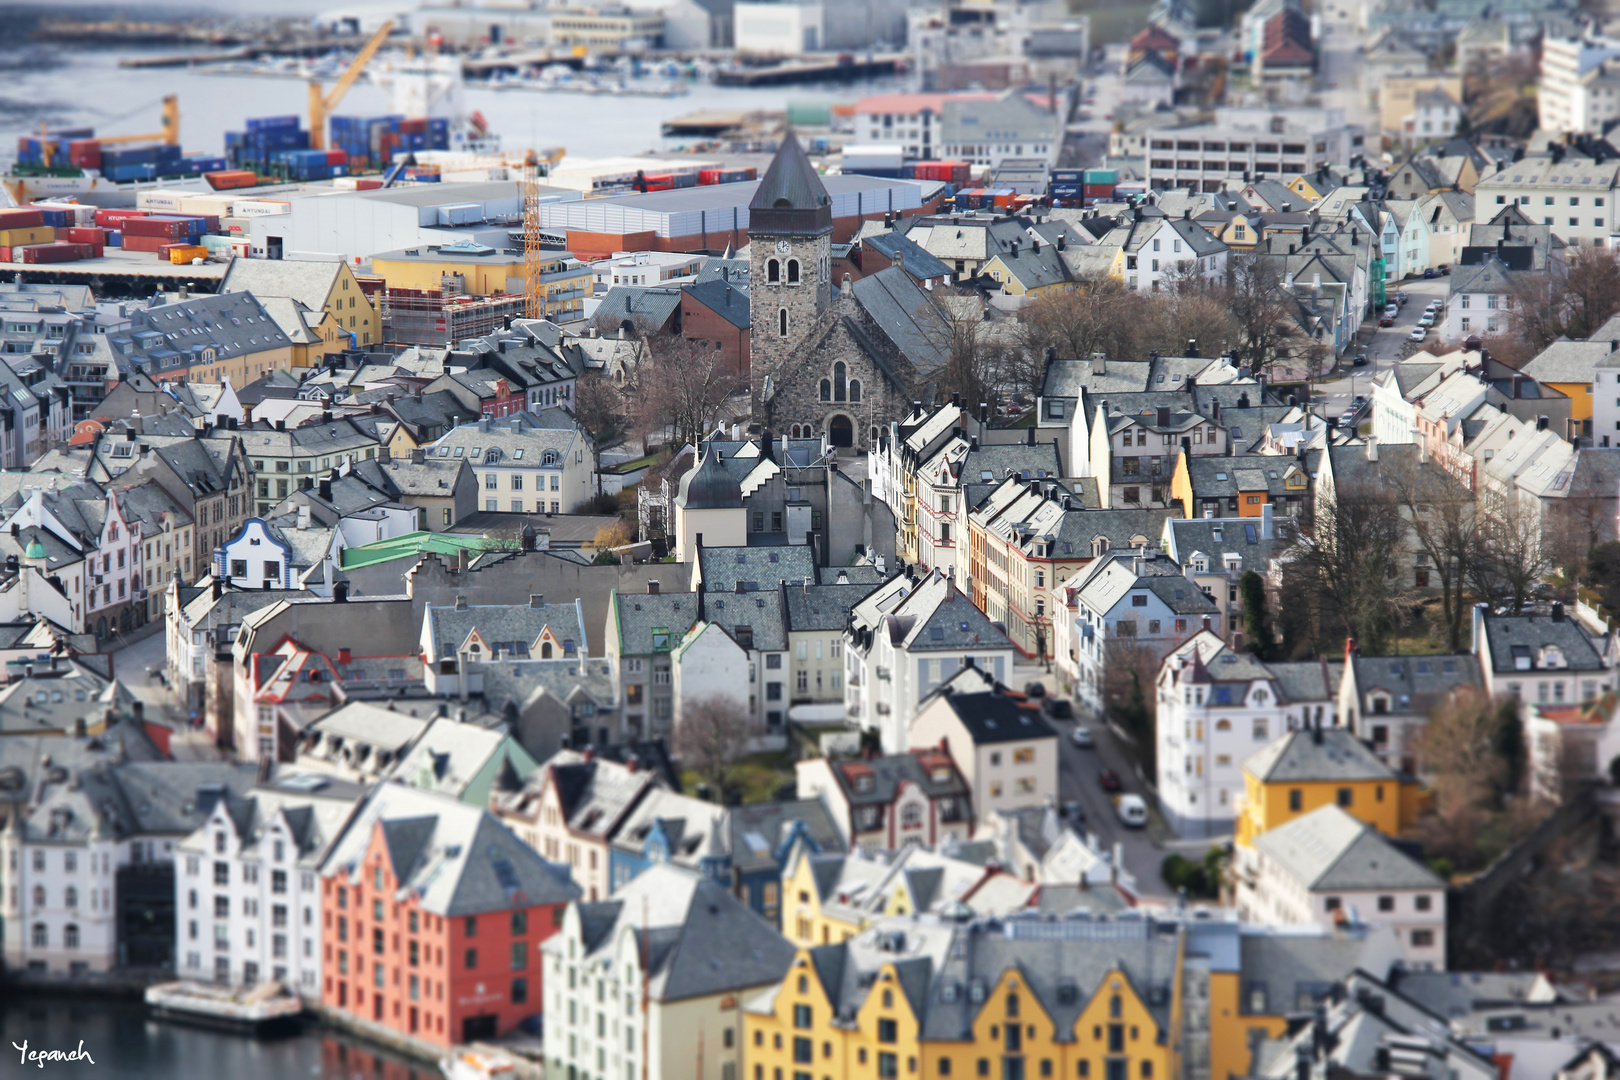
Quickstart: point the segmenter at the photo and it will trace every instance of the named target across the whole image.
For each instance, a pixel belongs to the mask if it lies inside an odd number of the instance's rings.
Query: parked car
[[[1394,295],[1396,303],[1403,306],[1410,300],[1409,294],[1404,291],[1397,291]]]
[[[1426,340],[1428,331],[1426,327],[1419,326],[1414,328],[1408,335],[1409,340],[1416,342],[1422,342]]]
[[[1428,328],[1433,326],[1435,322],[1435,313],[1431,312],[1427,312],[1419,318],[1418,325],[1423,328]]]
[[[1036,680],[1025,684],[1024,688],[1024,692],[1027,697],[1034,699],[1039,699],[1045,697],[1047,692],[1045,686]]]
[[[1125,794],[1120,797],[1116,804],[1116,813],[1121,823],[1131,828],[1143,828],[1147,823],[1147,807],[1141,796],[1133,794]]]
[[[1119,792],[1124,788],[1121,779],[1115,772],[1109,769],[1103,769],[1098,775],[1099,784],[1105,792],[1114,793]]]
[[[1085,726],[1076,726],[1071,733],[1071,740],[1078,748],[1094,748],[1094,739],[1091,730]]]
[[[1449,276],[1451,272],[1451,266],[1448,264],[1442,264],[1439,268],[1439,272],[1441,276]]]
[[[1425,306],[1425,311],[1431,313],[1439,311],[1442,308],[1443,304],[1439,299],[1433,299]]]
[[[1055,719],[1073,719],[1073,709],[1069,700],[1057,697],[1047,697],[1043,702],[1043,711],[1049,716]]]
[[[1388,303],[1384,309],[1383,314],[1392,317],[1398,315],[1400,309],[1398,304],[1392,303]]]
[[[1082,804],[1077,800],[1072,800],[1063,804],[1062,813],[1069,821],[1077,823],[1085,821],[1086,815]]]
[[[1358,354],[1353,358],[1352,365],[1354,367],[1358,367],[1367,366],[1369,361],[1367,355],[1363,353],[1364,354]]]
[[[1439,272],[1433,268],[1426,268],[1423,272],[1422,277],[1426,280],[1434,279],[1440,276]]]
[[[1393,327],[1395,322],[1394,317],[1386,314],[1379,317],[1378,324],[1379,327],[1384,328]]]

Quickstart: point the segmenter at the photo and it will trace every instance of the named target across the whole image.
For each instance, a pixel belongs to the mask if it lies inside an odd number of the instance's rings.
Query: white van
[[[1120,821],[1129,828],[1143,828],[1147,823],[1147,808],[1144,800],[1140,795],[1132,794],[1125,794],[1120,796],[1116,804],[1116,813]]]

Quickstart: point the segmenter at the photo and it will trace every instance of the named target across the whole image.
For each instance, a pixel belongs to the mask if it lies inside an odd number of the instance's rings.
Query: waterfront
[[[224,131],[241,129],[247,115],[308,114],[308,91],[303,80],[242,75],[206,75],[192,69],[130,69],[117,66],[122,57],[169,54],[173,49],[64,49],[34,45],[21,33],[7,32],[8,17],[0,15],[0,68],[8,83],[0,92],[0,164],[13,158],[16,136],[36,133],[42,120],[54,127],[92,126],[102,135],[155,131],[163,94],[180,95],[182,146],[188,151],[222,153]],[[574,94],[497,91],[469,85],[465,94],[466,109],[482,112],[507,147],[562,146],[578,156],[608,156],[666,148],[659,129],[665,120],[696,111],[782,110],[788,101],[839,102],[901,88],[899,80],[885,79],[849,84],[825,84],[751,89],[722,87],[703,81],[690,82],[690,94],[673,98],[597,95],[585,100]],[[389,97],[379,88],[363,81],[350,90],[337,114],[380,115],[389,112]]]
[[[338,1032],[308,1023],[299,1034],[262,1040],[149,1018],[145,1005],[139,1001],[30,995],[25,1001],[12,987],[0,992],[0,1039],[7,1056],[0,1059],[0,1077],[38,1075],[38,1065],[22,1066],[19,1048],[26,1040],[29,1050],[75,1050],[81,1043],[93,1062],[49,1062],[43,1069],[51,1077],[116,1077],[120,1080],[434,1080],[440,1075],[435,1067],[376,1050]]]

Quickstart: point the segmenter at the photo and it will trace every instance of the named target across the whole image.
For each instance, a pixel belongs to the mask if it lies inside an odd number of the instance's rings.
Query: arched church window
[[[800,265],[797,259],[790,259],[787,263],[787,282],[790,284],[798,284],[800,280]]]
[[[847,393],[846,378],[846,365],[841,361],[835,363],[833,371],[833,386],[834,400],[841,402],[846,400]]]
[[[766,274],[768,283],[776,283],[780,281],[781,275],[781,265],[779,261],[773,258],[767,261]]]

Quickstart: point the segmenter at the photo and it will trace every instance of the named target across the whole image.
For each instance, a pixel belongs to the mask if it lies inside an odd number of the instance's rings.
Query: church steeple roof
[[[750,233],[812,235],[831,230],[830,198],[823,183],[808,159],[796,135],[791,130],[786,133],[780,146],[750,202]]]

